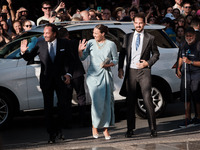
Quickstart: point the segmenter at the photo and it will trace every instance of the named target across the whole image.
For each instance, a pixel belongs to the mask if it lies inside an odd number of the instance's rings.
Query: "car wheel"
[[[4,94],[0,94],[0,127],[2,127],[6,125],[13,117],[13,107],[10,101],[10,100],[9,96],[7,96]]]
[[[156,117],[158,117],[162,115],[166,108],[167,104],[167,95],[169,95],[169,94],[166,89],[167,88],[163,87],[159,86],[163,84],[157,83],[153,83],[151,92],[153,103],[154,104]],[[138,98],[137,104],[136,107],[137,115],[143,118],[146,118],[146,107],[145,109],[143,98]]]

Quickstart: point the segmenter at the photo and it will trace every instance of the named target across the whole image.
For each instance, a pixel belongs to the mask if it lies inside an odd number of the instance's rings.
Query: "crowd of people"
[[[143,13],[145,16],[145,22],[151,24],[161,24],[166,26],[165,32],[174,40],[178,46],[182,44],[184,35],[180,33],[180,27],[185,28],[191,26],[193,21],[199,22],[200,14],[200,9],[199,2],[194,0],[190,1],[176,0],[173,2],[169,0],[164,2],[166,7],[160,7],[161,4],[153,2],[154,1],[144,2],[137,0],[130,2],[129,7],[126,5],[118,7],[116,4],[110,7],[106,4],[102,6],[98,6],[97,2],[92,3],[88,3],[88,7],[84,9],[78,8],[74,11],[74,6],[69,6],[63,1],[59,2],[55,7],[50,1],[43,1],[41,4],[41,11],[44,15],[30,20],[30,16],[29,11],[23,5],[19,8],[15,10],[13,8],[12,0],[7,0],[7,5],[1,6],[0,11],[0,16],[1,28],[3,28],[0,34],[0,46],[1,46],[16,38],[24,32],[29,30],[37,26],[42,24],[55,22],[66,21],[79,21],[102,20],[130,21],[133,21],[134,15],[138,13]]]
[[[28,9],[21,7],[15,11],[12,5],[12,0],[7,0],[7,5],[2,6],[0,17],[0,46],[12,41],[25,32],[33,28],[42,24],[46,24],[44,28],[44,41],[38,42],[36,47],[31,52],[27,52],[27,40],[21,41],[21,56],[27,61],[39,54],[41,62],[41,68],[40,85],[43,94],[47,131],[50,136],[49,143],[54,143],[57,136],[62,139],[63,137],[61,130],[63,122],[66,120],[66,108],[69,108],[72,92],[66,85],[71,85],[77,91],[80,101],[80,105],[82,109],[81,114],[84,114],[85,97],[85,93],[84,89],[78,89],[79,85],[84,88],[84,73],[83,66],[81,73],[76,76],[75,71],[78,65],[72,64],[71,60],[79,60],[79,57],[83,60],[90,55],[90,65],[87,73],[87,77],[86,81],[92,101],[92,134],[94,138],[99,138],[98,128],[104,128],[104,135],[106,140],[112,139],[108,131],[109,126],[114,125],[114,109],[113,86],[112,75],[110,67],[114,66],[118,64],[117,47],[113,42],[105,38],[105,34],[108,32],[108,28],[101,24],[97,25],[93,31],[94,39],[87,41],[83,40],[78,44],[68,39],[68,33],[64,29],[60,29],[60,35],[53,22],[103,20],[132,21],[135,28],[135,32],[127,36],[126,49],[120,52],[119,59],[119,78],[125,78],[120,94],[127,97],[127,108],[128,112],[127,119],[127,130],[125,137],[129,138],[134,134],[135,126],[135,104],[137,97],[138,83],[141,89],[147,111],[147,115],[149,126],[151,132],[150,137],[157,137],[156,119],[153,105],[151,97],[151,67],[159,58],[159,52],[155,43],[155,38],[144,31],[145,23],[154,24],[161,24],[166,26],[165,31],[176,44],[180,48],[177,71],[177,76],[183,80],[184,68],[182,64],[187,62],[187,69],[188,92],[191,96],[188,100],[187,114],[186,118],[188,122],[182,126],[194,123],[200,123],[200,82],[199,78],[200,66],[199,42],[200,34],[200,3],[197,1],[190,1],[176,0],[172,4],[170,0],[164,2],[166,7],[164,8],[152,2],[147,2],[143,3],[138,0],[130,2],[130,7],[118,7],[114,8],[105,7],[101,7],[96,4],[88,6],[88,8],[82,10],[77,8],[73,14],[71,9],[66,7],[67,4],[63,1],[59,2],[55,7],[48,1],[44,1],[41,5],[43,16],[31,21],[28,17]],[[55,89],[58,99],[58,118],[54,118],[52,109],[53,105],[53,95]],[[191,106],[189,99],[194,100],[195,108],[195,119],[191,118]],[[125,57],[128,57],[125,75],[123,70]],[[190,54],[186,57],[186,53],[190,48]],[[79,54],[72,54],[74,50]]]

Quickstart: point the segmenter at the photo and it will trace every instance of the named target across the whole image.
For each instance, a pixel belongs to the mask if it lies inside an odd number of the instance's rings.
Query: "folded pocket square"
[[[60,51],[65,51],[65,49],[60,49]]]

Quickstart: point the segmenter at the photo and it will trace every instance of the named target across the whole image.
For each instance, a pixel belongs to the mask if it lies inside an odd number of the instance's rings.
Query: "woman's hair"
[[[98,29],[99,29],[101,33],[103,33],[107,34],[108,32],[108,27],[102,24],[99,24],[94,27]]]

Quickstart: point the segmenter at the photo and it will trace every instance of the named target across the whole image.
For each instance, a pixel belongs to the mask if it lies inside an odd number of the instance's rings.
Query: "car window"
[[[155,36],[155,41],[157,46],[164,48],[176,48],[176,47],[175,43],[171,40],[170,39],[167,35],[163,30],[151,30],[147,29],[149,30],[144,30],[151,34]]]
[[[28,50],[30,50],[34,47],[37,42],[37,37],[41,36],[41,34],[35,34],[37,35],[33,35],[20,38],[13,41],[7,44],[3,47],[0,50],[0,56],[1,58],[12,59],[18,59],[22,57],[19,55],[20,51],[20,48],[21,40],[26,39],[24,38],[28,39],[29,44],[28,47],[29,47]]]

